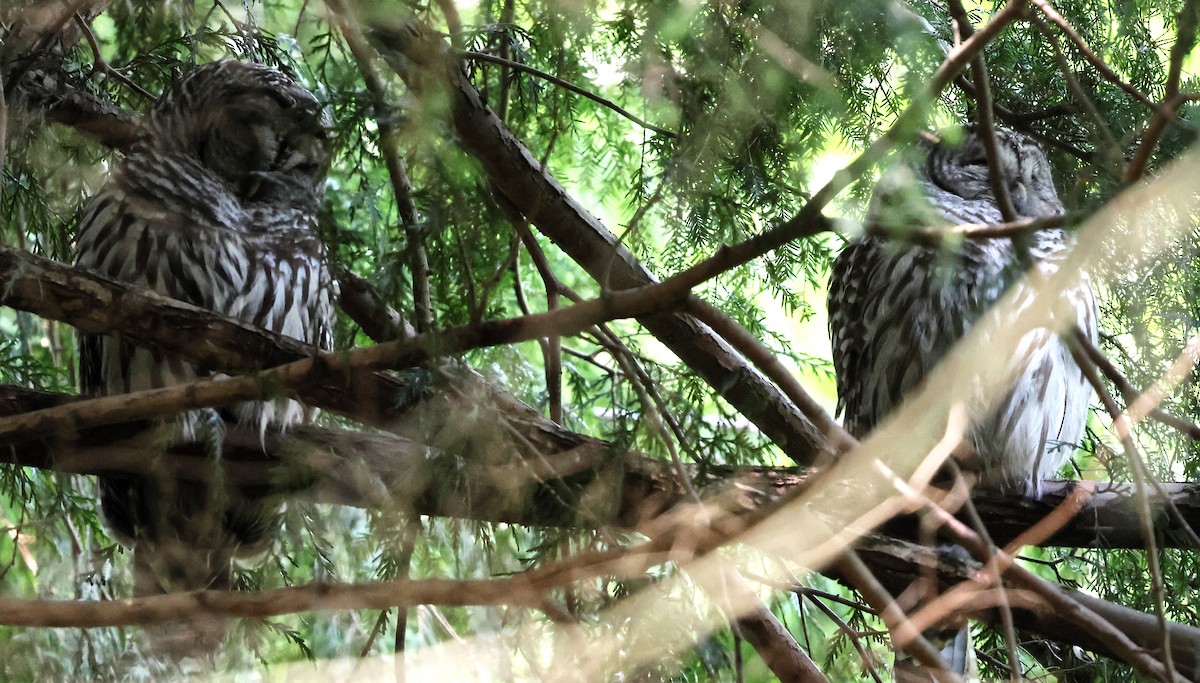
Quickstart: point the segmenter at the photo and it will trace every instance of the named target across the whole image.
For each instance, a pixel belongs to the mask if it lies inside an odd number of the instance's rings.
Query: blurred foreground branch
[[[396,434],[305,427],[261,440],[255,429],[233,428],[230,432],[225,477],[230,486],[258,486],[271,481],[275,495],[367,508],[398,509],[427,515],[538,526],[635,529],[688,499],[671,464],[564,430],[557,431],[560,449],[530,455],[513,446],[510,453],[491,452],[490,463],[464,461],[454,445],[476,437],[491,441],[514,425],[528,427],[529,412],[508,413],[485,409],[491,394],[483,394],[470,401],[430,397],[431,412],[445,415],[437,424],[455,424],[461,431],[452,442],[442,441],[448,452]],[[4,444],[0,462],[80,474],[144,471],[145,440],[153,437],[148,423],[131,423]],[[1144,545],[1131,483],[1092,483],[1082,502],[1041,544],[1046,546],[1136,548]],[[796,468],[708,467],[703,473],[692,464],[686,470],[706,495],[732,494],[742,512],[749,513],[804,486],[807,478]],[[977,489],[972,498],[996,543],[1006,544],[1057,510],[1083,484],[1072,481],[1048,481],[1041,499]],[[1156,533],[1165,547],[1188,547],[1187,538],[1166,506],[1175,505],[1183,522],[1200,528],[1200,483],[1163,484],[1164,497],[1152,497]],[[73,400],[70,396],[3,387],[0,391],[0,417]],[[182,477],[208,478],[212,469],[198,453],[173,453],[168,462]],[[916,520],[902,516],[884,527],[889,533],[916,539]]]

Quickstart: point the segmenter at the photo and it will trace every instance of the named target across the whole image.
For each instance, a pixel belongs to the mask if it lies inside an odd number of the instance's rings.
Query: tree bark
[[[606,291],[630,289],[653,283],[656,279],[595,216],[574,200],[483,101],[447,45],[429,29],[413,21],[397,25],[394,20],[365,13],[374,30],[367,33],[413,91],[421,95],[436,91],[449,98],[449,117],[464,147],[481,163],[490,181],[530,222],[589,273]],[[638,321],[752,422],[799,465],[811,464],[830,449],[822,433],[773,385],[705,325],[685,313],[663,313],[639,317]]]

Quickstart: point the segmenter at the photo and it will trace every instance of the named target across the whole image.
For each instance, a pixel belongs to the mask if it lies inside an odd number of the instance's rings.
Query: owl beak
[[[1025,184],[1019,181],[1015,185],[1015,190],[1014,195],[1022,202],[1026,201],[1028,193]]]
[[[259,173],[251,173],[246,179],[242,194],[244,198],[250,200],[254,199],[261,189],[263,182],[263,176]]]
[[[314,136],[306,135],[294,141],[295,147],[290,153],[279,165],[279,170],[287,171],[300,170],[307,168],[319,168],[327,157],[323,141]]]

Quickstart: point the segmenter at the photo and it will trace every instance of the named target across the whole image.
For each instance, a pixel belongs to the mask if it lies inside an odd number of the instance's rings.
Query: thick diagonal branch
[[[654,283],[654,277],[595,216],[571,197],[481,99],[445,43],[411,23],[382,30],[376,22],[368,35],[411,88],[419,94],[439,91],[449,99],[451,122],[467,150],[481,162],[492,184],[537,227],[608,290],[625,290]],[[769,383],[709,328],[685,313],[661,313],[637,318],[652,333],[799,464],[810,464],[828,445],[820,429],[807,420],[778,389]]]

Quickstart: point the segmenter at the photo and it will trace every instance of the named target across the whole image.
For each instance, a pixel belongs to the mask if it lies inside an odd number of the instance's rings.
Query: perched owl
[[[1070,245],[1070,234],[1056,227],[1011,238],[971,239],[947,250],[866,235],[852,241],[834,263],[828,302],[833,353],[839,395],[838,408],[850,433],[863,437],[894,409],[994,302],[1030,268],[1052,273]],[[1047,329],[1036,329],[1020,340],[1021,368],[1012,387],[998,399],[990,417],[972,426],[968,437],[978,457],[982,483],[1041,496],[1041,481],[1056,474],[1071,456],[1082,437],[1092,390],[1062,339]],[[899,188],[894,177],[881,182],[873,199],[869,221],[886,225],[898,219],[888,213],[906,212],[896,199],[906,190],[924,195],[933,211],[929,218],[939,222],[993,224],[1004,222],[993,193],[982,140],[969,130],[958,144],[937,143],[927,150],[924,161]],[[1034,141],[1009,129],[997,130],[1000,164],[1019,218],[1044,217],[1062,212],[1047,159]],[[1094,341],[1098,314],[1090,286],[1086,281],[1061,294],[1070,300],[1079,327]]]
[[[950,248],[927,247],[899,240],[864,235],[850,242],[834,264],[828,303],[833,353],[839,395],[838,408],[850,433],[864,437],[915,389],[939,361],[981,316],[1030,269],[1053,273],[1069,246],[1069,235],[1063,229],[1046,229],[1011,238],[972,239]],[[1092,390],[1064,342],[1053,332],[1042,328],[1029,331],[1018,343],[1019,368],[1012,386],[998,398],[988,417],[970,426],[968,436],[977,456],[981,484],[1041,496],[1042,481],[1056,474],[1070,457],[1082,437]],[[939,143],[927,148],[923,164],[911,173],[886,177],[876,189],[869,218],[875,224],[902,229],[913,222],[998,224],[1004,222],[994,196],[982,140],[969,130],[958,144]],[[1062,213],[1046,157],[1033,140],[1010,130],[997,130],[1000,165],[1017,214],[1024,219]],[[1076,323],[1093,341],[1097,334],[1097,311],[1090,285],[1084,281],[1060,295],[1069,299]],[[966,628],[956,632],[938,631],[927,634],[934,642],[949,642],[942,652],[953,672],[965,672],[970,648]],[[896,680],[933,680],[919,668],[897,656]],[[922,194],[926,205],[914,212],[904,194]]]
[[[330,152],[324,113],[313,95],[277,69],[263,65],[224,61],[200,66],[183,77],[155,102],[144,123],[142,140],[114,170],[85,210],[76,235],[76,265],[312,344],[317,349],[331,349],[334,292],[317,228],[317,212],[322,199]],[[201,482],[170,476],[110,476],[100,478],[100,506],[110,530],[134,552],[135,594],[230,587],[232,557],[260,552],[273,531],[278,511],[256,499]],[[80,340],[80,388],[89,394],[116,394],[190,382],[202,374],[180,358],[124,343],[119,336],[84,336]],[[261,431],[281,430],[311,417],[310,411],[291,399],[233,405],[218,411],[195,411],[180,418],[175,435],[162,448],[219,451],[224,420],[249,424]],[[158,452],[145,454],[152,467]]]

